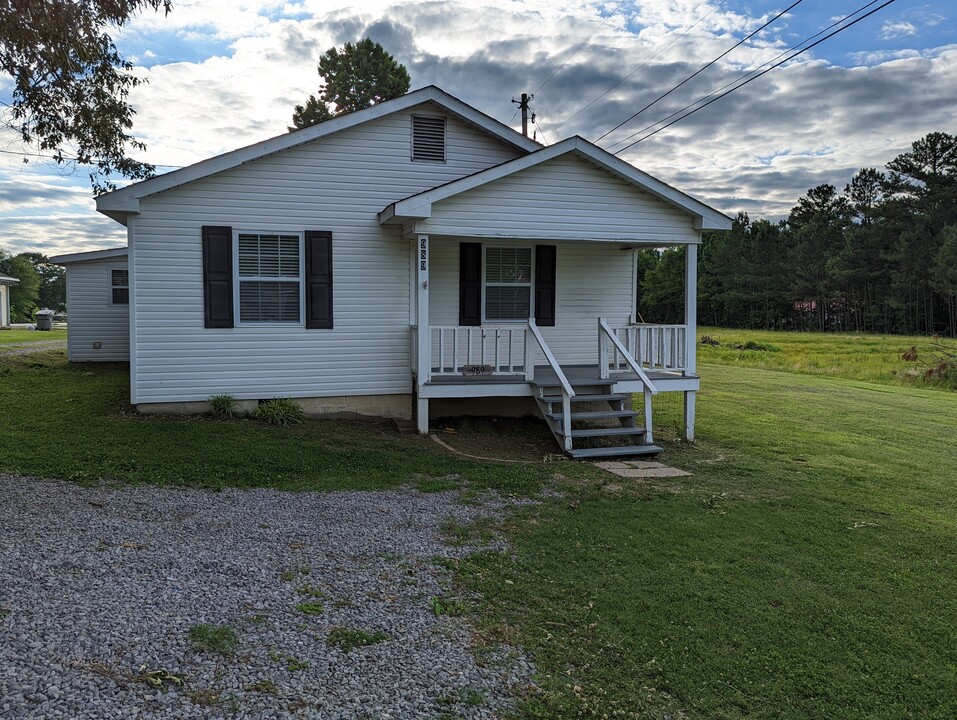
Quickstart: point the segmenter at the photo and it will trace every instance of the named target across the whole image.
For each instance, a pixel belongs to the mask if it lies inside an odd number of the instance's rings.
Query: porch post
[[[420,434],[428,434],[429,410],[429,400],[422,397],[422,389],[430,379],[431,369],[431,336],[429,325],[429,235],[420,233],[416,238],[416,281],[417,363],[416,375],[417,379],[417,404],[416,409],[417,429]]]
[[[698,244],[688,244],[686,248],[685,303],[685,375],[690,376],[696,375],[696,333],[697,311],[697,262]],[[695,391],[685,391],[684,396],[684,412],[685,440],[694,441],[695,403]]]

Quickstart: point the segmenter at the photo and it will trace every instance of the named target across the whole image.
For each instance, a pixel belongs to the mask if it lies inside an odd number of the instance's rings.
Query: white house
[[[102,361],[126,361],[130,359],[129,278],[126,247],[56,256],[50,258],[51,263],[65,265],[68,321],[68,359],[75,362]]]
[[[144,412],[200,412],[211,395],[228,394],[248,403],[281,396],[297,398],[309,412],[415,417],[420,431],[427,432],[429,417],[503,408],[516,400],[541,410],[563,448],[575,456],[652,452],[650,397],[657,391],[685,392],[687,431],[692,436],[694,419],[696,247],[702,230],[730,228],[729,218],[576,136],[545,148],[433,86],[378,105],[225,154],[99,197],[96,208],[128,228],[131,402]],[[686,323],[670,327],[636,322],[636,248],[688,245]],[[595,436],[615,436],[630,442],[623,447],[582,449]],[[633,391],[646,395],[642,428],[629,408]],[[580,427],[594,419],[619,422],[616,428]]]
[[[11,324],[10,303],[10,289],[15,285],[19,284],[19,279],[2,274],[0,274],[0,327],[7,327]]]

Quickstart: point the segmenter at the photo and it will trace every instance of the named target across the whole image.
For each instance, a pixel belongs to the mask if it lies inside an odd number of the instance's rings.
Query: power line
[[[536,94],[556,76],[567,64],[594,36],[608,21],[612,17],[615,15],[625,2],[625,0],[621,0],[614,10],[607,16],[603,20],[599,26],[576,48],[554,72],[531,94]]]
[[[636,68],[598,96],[553,128],[556,132],[564,125],[579,115],[601,99],[610,93],[646,66],[653,60],[679,40],[727,2],[727,0],[721,0],[711,10],[675,37]]]
[[[608,146],[609,151],[615,146],[624,144],[629,140],[680,114],[685,111],[714,96],[729,87],[734,85],[791,52],[840,25],[869,7],[876,4],[882,0],[871,0],[863,6],[836,21],[813,35],[807,37],[800,42],[783,51],[773,58],[727,83],[716,90],[673,112],[667,116],[658,120],[618,141]]]
[[[59,157],[52,155],[47,155],[40,153],[32,153],[8,150],[0,149],[0,153],[15,155],[49,159],[60,161],[80,162],[78,158],[65,156]],[[170,165],[157,163],[148,163],[156,167],[163,167],[176,169],[180,169],[185,166]],[[80,163],[84,165],[89,163]]]
[[[610,134],[637,117],[645,111],[681,87],[747,41],[766,28],[804,0],[797,0],[788,7],[780,12],[754,31],[699,69],[680,83],[658,97],[625,120],[606,132],[593,142],[597,143]]]
[[[636,144],[651,137],[713,103],[794,58],[800,55],[872,15],[896,1],[897,0],[887,0],[883,4],[813,43],[782,60],[726,91],[717,95],[689,112],[618,150],[613,154],[617,155],[632,147]],[[850,17],[875,3],[871,1],[846,17]],[[648,129],[659,123],[653,123]]]

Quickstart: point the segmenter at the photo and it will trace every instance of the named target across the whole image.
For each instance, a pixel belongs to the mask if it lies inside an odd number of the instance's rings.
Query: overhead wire
[[[14,155],[18,155],[24,157],[31,157],[73,162],[80,162],[78,158],[66,156],[58,157],[54,155],[50,155],[39,153],[15,151],[11,150],[0,149],[0,153]],[[157,163],[147,163],[157,167],[162,167],[176,169],[180,169],[185,166],[170,165]]]
[[[771,71],[840,33],[895,2],[897,0],[886,0],[883,4],[871,10],[865,14],[842,26],[811,44],[795,52],[782,60],[776,62],[772,60],[774,64],[756,74],[748,73],[729,84],[735,86],[722,93],[720,89],[663,119],[651,124],[644,129],[633,134],[629,138],[641,133],[697,104],[703,100],[707,101],[668,123],[633,142],[617,150],[613,154],[617,155],[632,147],[636,144],[653,136],[682,120],[766,74]],[[873,0],[831,25],[828,29],[840,24],[880,0]],[[827,31],[826,29],[796,45],[791,49],[799,47],[809,40]],[[747,78],[742,82],[736,84],[741,78]],[[618,141],[617,145],[625,141]],[[729,86],[725,85],[722,89]]]
[[[804,0],[796,0],[791,5],[781,11],[755,30],[713,59],[676,85],[649,103],[626,119],[597,138],[594,142],[597,143],[626,124],[632,121],[648,109],[677,90],[698,75],[712,66],[731,52],[765,29],[778,19],[802,2]]]
[[[557,132],[560,128],[583,112],[624,83],[693,29],[727,2],[727,0],[720,0],[710,11],[701,17],[695,22],[680,33],[641,64],[602,93],[553,128],[551,129]]]
[[[608,21],[612,17],[615,15],[625,2],[625,0],[621,0],[612,12],[605,17],[601,23],[565,60],[533,93],[537,93],[549,83],[567,64],[594,36]]]

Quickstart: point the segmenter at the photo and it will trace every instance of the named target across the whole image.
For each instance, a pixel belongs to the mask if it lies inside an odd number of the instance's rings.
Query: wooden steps
[[[613,393],[611,383],[590,381],[588,385],[572,386],[576,396],[570,399],[570,419],[573,425],[568,437],[569,445],[565,442],[563,399],[560,386],[552,383],[532,384],[536,392],[536,401],[542,414],[563,452],[574,458],[608,458],[658,454],[662,448],[647,442],[648,432],[637,424],[637,414],[628,407],[629,396]],[[618,426],[598,427],[591,425],[582,428],[582,423],[593,423],[597,421],[618,421]],[[582,448],[582,440],[587,445]]]

